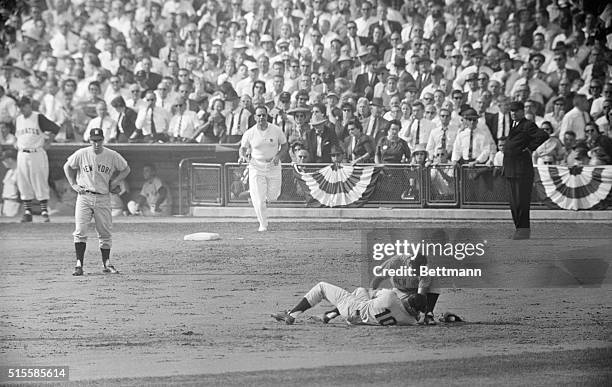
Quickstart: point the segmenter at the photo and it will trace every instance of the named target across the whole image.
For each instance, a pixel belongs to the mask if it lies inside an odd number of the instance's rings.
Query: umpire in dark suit
[[[548,134],[539,128],[531,121],[525,119],[524,106],[522,102],[511,102],[510,107],[510,112],[513,123],[506,140],[504,149],[503,174],[508,180],[510,187],[510,207],[516,230],[511,239],[530,239],[530,206],[534,175],[531,153],[548,138]]]

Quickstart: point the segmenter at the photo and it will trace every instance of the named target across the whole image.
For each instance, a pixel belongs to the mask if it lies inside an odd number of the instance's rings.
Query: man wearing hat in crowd
[[[503,175],[507,178],[510,185],[510,207],[515,227],[512,239],[530,239],[530,206],[534,174],[531,153],[537,149],[548,137],[547,133],[541,130],[532,122],[525,119],[524,105],[520,102],[511,102],[510,107],[511,116],[513,123],[505,142],[503,165]]]
[[[289,143],[292,144],[297,141],[306,144],[308,132],[312,129],[309,123],[311,112],[310,108],[306,106],[299,106],[289,110],[287,114],[291,116],[294,123],[293,127],[286,131],[286,136]]]
[[[367,72],[357,75],[353,88],[353,92],[360,96],[367,96],[369,91],[369,99],[371,99],[373,94],[374,88],[379,81],[376,67],[377,65],[375,56],[369,56],[365,61],[367,65]]]
[[[384,112],[384,107],[382,99],[377,97],[372,99],[370,103],[370,108],[371,114],[366,118],[362,122],[363,130],[365,134],[371,137],[374,141],[375,146],[382,137],[386,136],[389,125],[389,122],[382,117]]]
[[[479,117],[476,111],[472,108],[467,108],[461,114],[462,120],[462,124],[465,129],[459,132],[454,143],[451,161],[457,164],[466,164],[471,167],[477,164],[483,164],[487,162],[490,156],[491,150],[491,146],[490,142],[481,132],[477,130],[478,119]]]
[[[429,56],[420,56],[417,62],[418,71],[416,75],[417,75],[415,79],[417,90],[418,88],[418,93],[422,93],[422,91],[425,87],[431,83],[431,66],[432,62]]]
[[[47,203],[50,196],[48,183],[49,165],[46,150],[59,131],[59,127],[40,113],[33,111],[31,100],[27,97],[23,97],[19,102],[20,113],[15,122],[15,135],[17,139],[16,147],[18,151],[17,160],[17,182],[24,209],[24,214],[21,222],[32,222],[32,200],[37,199],[40,204],[42,217],[44,222],[49,222]]]
[[[309,162],[316,163],[331,163],[331,147],[338,144],[336,134],[332,126],[328,124],[327,118],[320,114],[313,114],[310,121],[310,124],[312,128],[306,135],[306,142],[305,144],[310,154],[310,158]]]

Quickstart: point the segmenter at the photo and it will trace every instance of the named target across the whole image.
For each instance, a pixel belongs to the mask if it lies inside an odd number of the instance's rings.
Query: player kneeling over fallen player
[[[344,317],[349,324],[358,325],[416,325],[420,312],[425,312],[426,306],[426,296],[415,294],[401,300],[392,289],[381,289],[372,296],[369,290],[364,288],[358,288],[352,293],[329,283],[320,282],[310,290],[298,304],[290,311],[284,311],[271,315],[278,321],[283,321],[289,325],[293,324],[297,316],[324,300],[331,302],[337,309],[340,315]]]
[[[385,279],[389,279],[395,293],[402,300],[407,300],[410,296],[418,294],[426,297],[426,309],[424,317],[418,324],[436,325],[433,312],[439,296],[440,290],[437,285],[437,281],[435,277],[421,277],[417,275],[409,276],[386,276],[375,276],[370,283],[371,288],[370,295],[374,295],[381,290],[377,290]],[[419,254],[413,260],[411,255],[394,256],[390,258],[381,265],[380,273],[388,273],[388,269],[397,269],[408,266],[413,269],[414,273],[420,273],[420,266],[427,266],[427,260],[425,256]],[[341,314],[337,308],[326,312],[319,318],[324,324]]]
[[[110,262],[111,236],[112,223],[110,191],[116,193],[120,190],[119,183],[130,173],[130,169],[125,159],[117,152],[103,146],[104,135],[102,129],[95,128],[90,131],[89,141],[91,146],[79,149],[69,157],[63,168],[67,179],[72,188],[78,193],[75,210],[75,230],[73,234],[77,261],[73,275],[78,276],[83,275],[83,263],[86,246],[88,226],[93,216],[94,219],[105,273],[119,273]]]

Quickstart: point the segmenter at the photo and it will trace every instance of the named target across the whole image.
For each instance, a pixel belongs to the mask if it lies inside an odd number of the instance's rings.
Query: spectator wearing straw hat
[[[322,114],[313,114],[309,123],[313,129],[306,134],[306,147],[310,153],[310,158],[309,162],[316,163],[331,163],[331,147],[339,144],[334,129],[329,125],[325,125],[329,122]]]
[[[466,164],[469,166],[473,166],[477,164],[484,164],[489,158],[491,150],[490,142],[481,132],[477,130],[477,126],[479,117],[476,111],[471,108],[467,108],[461,113],[463,124],[465,128],[463,131],[459,132],[454,143],[451,161],[457,164]]]

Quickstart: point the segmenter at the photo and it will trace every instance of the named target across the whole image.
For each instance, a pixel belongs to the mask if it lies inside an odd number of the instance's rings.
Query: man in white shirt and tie
[[[468,108],[462,112],[462,120],[464,128],[457,136],[453,148],[451,161],[456,164],[467,164],[470,168],[477,164],[484,164],[489,158],[491,150],[490,143],[486,137],[476,129],[479,117],[476,111],[472,108]]]
[[[243,134],[252,126],[255,121],[249,108],[252,103],[251,97],[247,94],[243,94],[240,98],[239,107],[226,115],[226,120],[227,136],[225,141],[228,143],[236,143],[240,142]]]
[[[104,143],[108,143],[109,139],[116,138],[116,121],[112,119],[108,113],[106,102],[103,100],[99,100],[96,105],[96,112],[97,116],[90,120],[84,133],[83,134],[83,140],[88,143],[89,139],[90,130],[96,128],[101,128],[104,133]]]
[[[150,143],[159,142],[163,143],[168,141],[168,129],[170,118],[168,111],[160,107],[156,107],[156,96],[153,90],[148,90],[145,95],[145,105],[139,109],[135,125],[137,130],[132,135],[130,138],[130,142],[148,142]]]
[[[498,104],[499,112],[495,116],[496,122],[497,120],[496,132],[492,134],[496,143],[498,143],[500,138],[505,137],[508,135],[511,127],[512,121],[510,117],[510,112],[509,108],[510,104],[510,98],[504,95],[500,95],[497,100]]]
[[[446,108],[441,108],[438,115],[440,123],[438,127],[431,131],[427,143],[426,149],[429,156],[432,161],[438,149],[441,148],[445,149],[449,156],[452,152],[454,143],[458,133],[458,127],[451,124],[451,111]]]
[[[178,142],[191,143],[195,142],[195,138],[202,124],[198,117],[197,112],[187,109],[187,105],[184,98],[180,97],[175,102],[172,107],[174,112],[169,124],[169,134],[174,142]]]
[[[435,128],[435,124],[431,121],[425,118],[424,117],[424,104],[419,100],[412,103],[412,116],[411,118],[412,122],[404,129],[400,132],[399,137],[407,141],[410,149],[414,149],[415,146],[419,144],[424,144],[428,141],[431,131]]]

